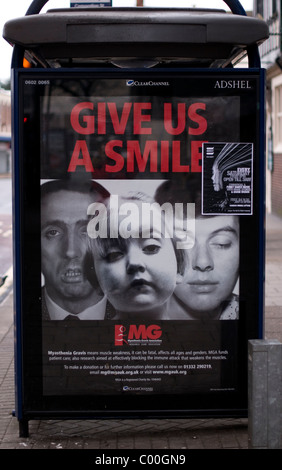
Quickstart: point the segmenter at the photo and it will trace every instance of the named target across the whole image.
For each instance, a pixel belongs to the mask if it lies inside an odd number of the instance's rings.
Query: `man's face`
[[[87,248],[87,206],[93,202],[93,196],[76,192],[62,190],[43,197],[41,208],[41,243],[42,271],[44,275],[46,288],[49,294],[54,301],[63,307],[64,300],[68,301],[72,299],[78,300],[87,298],[93,291],[93,287],[85,277],[84,268],[84,261]]]
[[[239,224],[238,217],[230,216],[217,216],[213,217],[196,219],[195,234],[195,243],[193,248],[187,250],[187,257],[186,266],[183,283],[178,285],[175,290],[176,295],[186,306],[191,313],[195,313],[214,312],[220,308],[221,303],[231,295],[238,277],[239,263]]]

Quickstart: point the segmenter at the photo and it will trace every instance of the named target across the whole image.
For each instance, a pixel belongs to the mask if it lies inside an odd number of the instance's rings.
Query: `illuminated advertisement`
[[[19,87],[22,98],[20,131],[23,191],[22,210],[23,264],[23,305],[22,314],[25,336],[23,347],[27,352],[26,366],[31,379],[26,381],[27,396],[36,395],[34,402],[47,409],[102,412],[105,408],[127,412],[131,410],[180,411],[197,414],[197,410],[242,410],[246,408],[246,369],[247,339],[259,336],[259,280],[257,266],[260,247],[255,245],[253,236],[259,225],[260,203],[258,183],[260,174],[259,128],[261,124],[258,102],[261,79],[259,74],[239,71],[211,72],[167,71],[151,72],[100,71],[79,73],[55,72],[21,73]]]

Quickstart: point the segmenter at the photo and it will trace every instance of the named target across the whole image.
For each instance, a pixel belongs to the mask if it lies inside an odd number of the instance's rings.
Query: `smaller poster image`
[[[240,143],[236,142],[230,143],[222,143],[210,142],[203,144],[202,150],[203,154],[202,163],[202,215],[214,214],[226,214],[251,215],[253,210],[253,202],[252,198],[253,190],[253,143]]]

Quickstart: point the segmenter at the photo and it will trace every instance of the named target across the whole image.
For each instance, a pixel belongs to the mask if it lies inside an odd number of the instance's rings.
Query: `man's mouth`
[[[69,269],[65,271],[62,275],[62,278],[63,282],[70,283],[77,282],[81,282],[82,278],[82,272],[81,270],[77,268],[78,269]]]

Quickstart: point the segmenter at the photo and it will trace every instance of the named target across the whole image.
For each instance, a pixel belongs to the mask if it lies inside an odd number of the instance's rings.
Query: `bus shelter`
[[[14,263],[16,413],[22,437],[28,435],[28,420],[45,418],[230,417],[247,417],[247,342],[263,337],[264,269],[264,71],[261,67],[258,47],[269,36],[265,21],[246,15],[239,1],[225,1],[232,11],[210,9],[92,8],[55,9],[40,13],[47,0],[34,0],[24,17],[5,23],[3,36],[12,45],[13,129]]]

